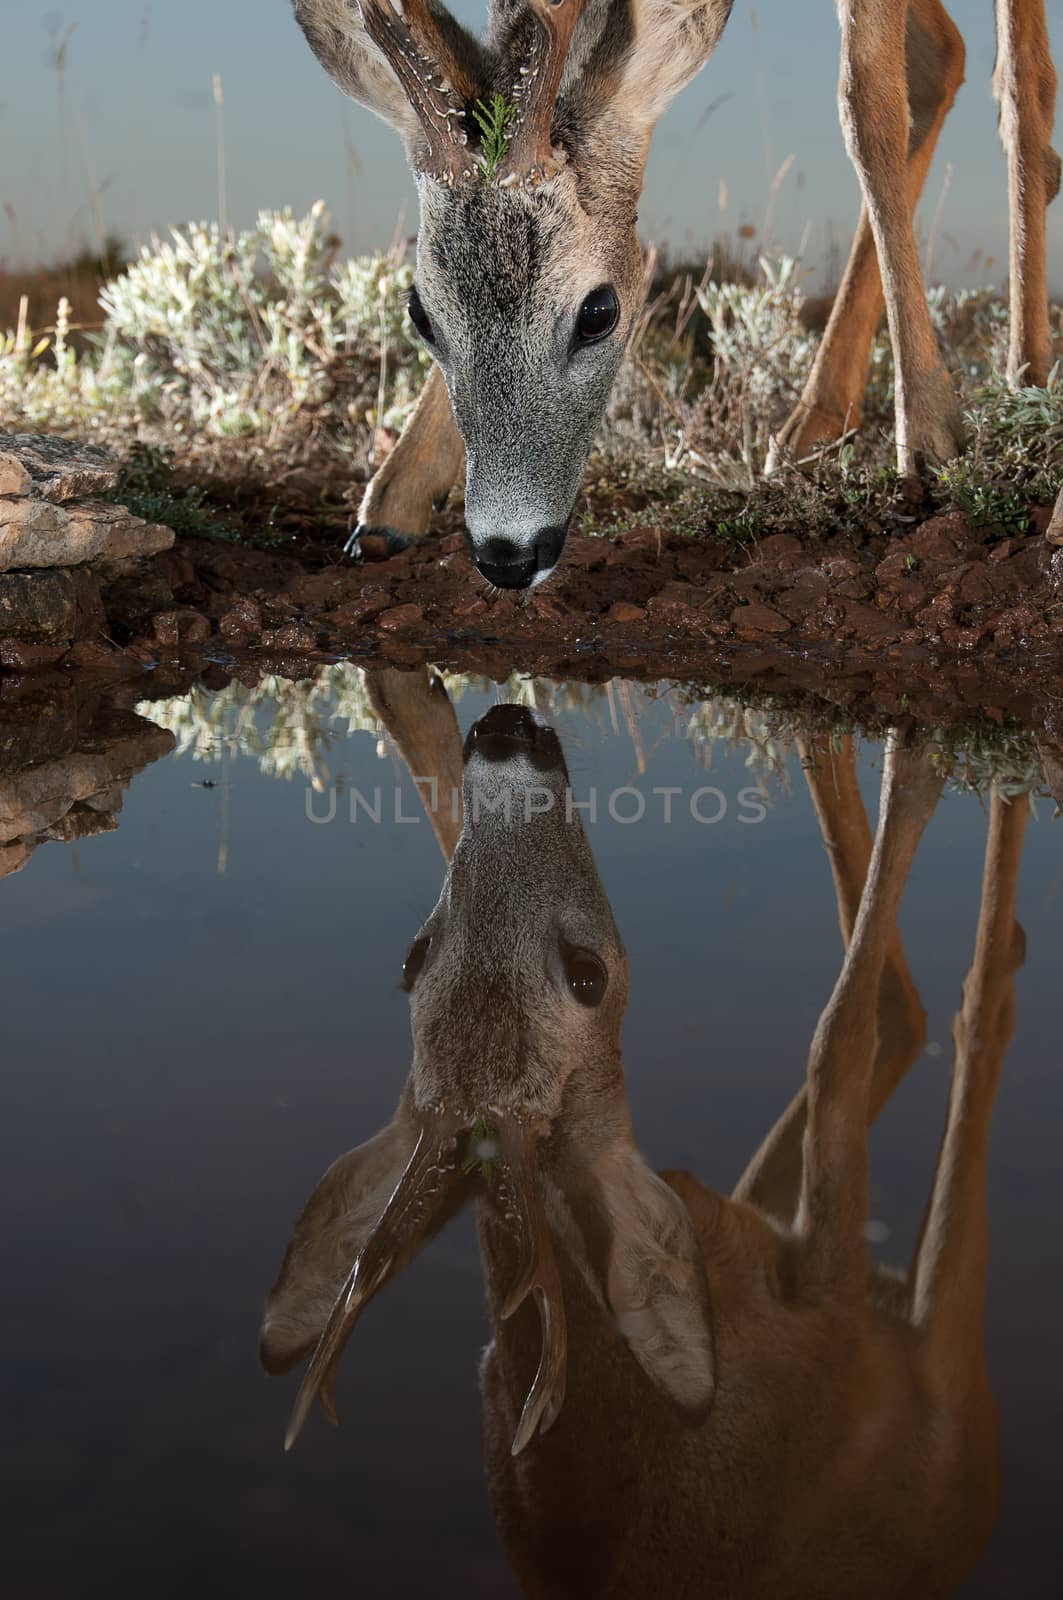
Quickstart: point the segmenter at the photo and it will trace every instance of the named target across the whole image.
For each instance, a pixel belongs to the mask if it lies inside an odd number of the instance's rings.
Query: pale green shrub
[[[216,435],[275,433],[298,423],[338,435],[371,426],[400,424],[419,388],[430,359],[407,326],[404,301],[413,279],[412,266],[390,254],[337,263],[324,208],[319,202],[304,219],[285,212],[262,212],[254,229],[228,235],[215,224],[192,224],[151,245],[100,293],[106,324],[90,353],[77,362],[59,333],[44,345],[10,337],[0,345],[0,405],[8,417],[22,417],[37,427],[68,428],[160,420],[175,434],[197,430]]]

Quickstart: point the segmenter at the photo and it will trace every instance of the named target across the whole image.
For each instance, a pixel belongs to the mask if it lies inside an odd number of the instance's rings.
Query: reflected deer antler
[[[454,1157],[459,1133],[464,1125],[460,1117],[444,1111],[428,1111],[405,1170],[377,1222],[363,1245],[337,1298],[296,1397],[285,1441],[286,1451],[294,1444],[317,1396],[333,1424],[337,1419],[334,1395],[335,1368],[364,1306],[392,1276],[403,1270],[447,1211],[447,1202],[464,1181]]]
[[[538,1426],[544,1435],[555,1421],[564,1401],[567,1352],[567,1330],[560,1274],[545,1213],[536,1149],[540,1128],[504,1116],[499,1123],[502,1148],[508,1167],[508,1181],[517,1209],[524,1262],[520,1275],[503,1304],[500,1317],[506,1322],[534,1291],[542,1330],[542,1352],[537,1373],[527,1396],[511,1448],[512,1456],[518,1455],[532,1439]]]

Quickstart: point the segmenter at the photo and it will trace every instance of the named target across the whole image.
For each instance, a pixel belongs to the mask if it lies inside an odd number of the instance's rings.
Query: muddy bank
[[[355,564],[340,554],[341,531],[332,524],[311,526],[275,550],[189,537],[104,593],[107,620],[98,637],[65,650],[57,645],[0,640],[0,674],[76,671],[105,677],[217,663],[243,677],[274,669],[299,678],[316,662],[339,656],[411,667],[426,662],[503,678],[516,671],[574,678],[666,678],[814,697],[860,718],[909,712],[927,721],[951,723],[978,714],[1052,728],[1063,702],[1063,550],[1045,538],[1050,508],[1032,508],[1029,532],[1002,536],[1000,529],[967,527],[958,511],[919,520],[915,506],[910,525],[826,538],[787,531],[747,544],[638,526],[605,535],[573,534],[551,582],[533,593],[492,592],[470,562],[456,511],[443,515],[444,530],[398,556]]]

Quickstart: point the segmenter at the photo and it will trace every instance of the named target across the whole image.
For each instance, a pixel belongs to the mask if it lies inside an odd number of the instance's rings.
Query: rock
[[[481,615],[488,609],[486,603],[482,597],[477,596],[458,602],[452,609],[454,617],[465,619]]]
[[[363,561],[371,562],[384,561],[388,555],[388,535],[384,533],[366,533],[359,536],[358,549],[360,557]]]
[[[606,619],[608,621],[627,624],[641,622],[645,620],[647,613],[645,609],[631,602],[625,601],[617,601],[609,609]]]
[[[71,640],[77,632],[78,596],[71,575],[67,573],[46,573],[36,574],[0,574],[0,635],[16,637],[29,641]]]
[[[236,600],[230,610],[223,615],[219,623],[219,629],[224,637],[233,637],[238,634],[256,638],[262,631],[262,621],[261,610],[257,602],[250,596],[243,596]]]
[[[380,628],[388,632],[402,631],[408,628],[419,626],[424,620],[422,608],[410,602],[389,608],[380,614],[378,621]]]
[[[23,496],[31,494],[33,490],[33,481],[28,471],[17,456],[9,452],[0,452],[0,496]]]
[[[121,507],[100,501],[83,501],[69,508],[34,498],[10,499],[0,499],[0,570],[75,566],[92,561],[110,561],[129,557],[155,554],[173,544],[173,531],[144,521]]]
[[[70,647],[64,658],[65,667],[96,673],[102,672],[111,677],[129,676],[129,662],[124,653],[99,641],[81,641]]]
[[[973,626],[969,627],[957,628],[944,627],[941,631],[942,642],[950,648],[965,651],[970,651],[974,649],[982,642],[988,630],[986,626]]]
[[[759,542],[757,548],[758,559],[776,562],[784,558],[803,555],[804,547],[798,537],[787,532],[771,535]]]
[[[114,490],[118,481],[118,469],[110,455],[101,447],[54,436],[0,433],[0,494],[33,494],[51,502],[62,503]],[[14,463],[22,469],[24,487],[13,488],[2,487],[5,481],[12,481],[13,470],[5,461]]]
[[[791,625],[785,617],[771,607],[760,603],[754,603],[735,608],[730,617],[731,624],[737,629],[758,634],[779,634],[789,631]]]
[[[857,601],[849,601],[844,608],[846,625],[854,629],[858,642],[877,645],[894,642],[903,630],[903,620],[876,607]]]
[[[957,599],[964,605],[981,603],[992,599],[994,592],[991,570],[986,562],[971,562],[966,565],[962,572],[957,592]]]
[[[957,559],[961,545],[966,542],[962,517],[955,511],[928,519],[908,537],[909,551],[922,561],[950,563]]]
[[[185,645],[205,643],[211,637],[211,625],[207,618],[195,610],[182,608],[157,613],[153,620],[154,634],[161,648],[178,649]]]
[[[2,639],[0,643],[0,667],[12,672],[25,672],[45,670],[55,666],[66,655],[68,647],[64,641],[54,644],[34,644],[12,639]]]
[[[316,650],[318,642],[317,631],[303,623],[289,622],[278,628],[265,631],[260,640],[262,647],[279,650],[294,654],[303,654]]]

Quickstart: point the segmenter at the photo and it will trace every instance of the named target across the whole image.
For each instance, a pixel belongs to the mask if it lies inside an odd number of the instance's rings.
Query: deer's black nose
[[[536,537],[531,546],[501,537],[491,538],[473,551],[476,567],[489,582],[500,588],[527,588],[538,575],[548,573],[557,563],[566,538],[567,527],[544,529]]]

